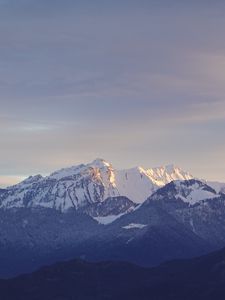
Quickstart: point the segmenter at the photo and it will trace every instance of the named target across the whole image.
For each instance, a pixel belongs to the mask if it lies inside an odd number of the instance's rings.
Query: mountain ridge
[[[61,299],[67,300],[72,299],[88,300],[89,299],[102,300],[106,299],[117,300],[129,299],[134,300],[145,300],[149,299],[156,300],[178,300],[182,299],[187,300],[209,300],[213,299],[224,300],[225,290],[224,284],[225,276],[224,267],[225,249],[222,250],[203,256],[187,260],[174,260],[163,264],[154,268],[143,268],[139,266],[125,262],[112,262],[112,261],[93,263],[82,260],[73,260],[44,267],[34,273],[24,275],[8,280],[0,280],[0,296],[6,300],[39,300],[46,299],[50,300]]]
[[[75,257],[93,261],[110,260],[126,260],[144,266],[155,266],[164,261],[176,258],[186,258],[204,254],[225,246],[225,194],[217,195],[215,191],[204,183],[193,179],[184,181],[174,181],[160,188],[143,203],[138,205],[127,198],[122,196],[109,198],[102,202],[91,203],[87,206],[76,209],[72,207],[65,212],[50,207],[36,206],[13,206],[8,209],[1,207],[0,212],[1,227],[0,232],[0,251],[1,263],[0,276],[11,276],[26,271],[31,271],[46,263],[52,263],[57,260],[71,259]],[[193,192],[210,193],[211,199],[200,199],[196,202],[185,201],[184,196],[193,198]],[[54,184],[58,181],[54,179]]]
[[[31,176],[17,184],[0,191],[0,208],[27,207],[39,206],[57,209],[63,212],[74,207],[77,210],[89,212],[92,211],[92,215],[96,217],[105,217],[108,207],[104,212],[102,203],[109,199],[114,199],[117,204],[120,196],[121,209],[117,205],[116,216],[128,212],[138,204],[142,203],[160,188],[173,181],[179,181],[195,179],[191,174],[172,164],[165,166],[150,168],[136,167],[123,170],[117,170],[108,162],[103,159],[99,158],[88,164],[82,164],[58,170],[45,177],[39,175]],[[214,183],[218,191],[222,185]],[[94,207],[98,207],[98,211],[94,212]],[[127,198],[131,201],[128,206]],[[127,206],[127,211],[123,209]],[[101,210],[102,215],[99,215]],[[101,205],[102,209],[99,209]]]
[[[5,188],[6,192],[1,194],[0,203],[0,207],[8,208],[12,207],[35,206],[39,205],[45,207],[49,207],[65,211],[73,207],[77,209],[96,203],[104,202],[106,199],[116,197],[126,197],[134,203],[143,203],[152,193],[172,180],[181,180],[194,178],[190,174],[181,170],[171,165],[164,167],[145,169],[142,167],[138,167],[125,170],[115,170],[111,164],[102,159],[95,159],[92,163],[79,165],[61,169],[52,173],[48,176],[44,177],[40,175],[31,176],[16,185]]]

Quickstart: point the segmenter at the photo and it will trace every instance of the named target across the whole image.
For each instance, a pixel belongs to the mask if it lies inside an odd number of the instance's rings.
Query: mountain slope
[[[92,252],[84,251],[87,259],[94,259],[99,260],[104,259],[127,260],[145,266],[149,266],[156,265],[166,260],[170,260],[176,258],[185,258],[200,255],[219,248],[225,246],[225,196],[217,194],[212,188],[197,180],[190,180],[181,182],[176,181],[168,184],[154,193],[151,197],[140,206],[128,214],[122,216],[116,220],[111,224],[107,225],[101,237],[96,237],[95,240],[100,240],[96,251],[92,249],[97,246],[94,241],[88,248]],[[212,197],[202,201],[200,197]]]
[[[35,207],[40,206],[48,208],[53,208],[64,212],[71,208],[88,211],[87,207],[92,206],[92,212],[96,203],[103,203],[106,199],[123,196],[135,203],[142,203],[155,191],[160,187],[173,180],[181,180],[193,178],[192,176],[178,168],[171,166],[144,170],[143,168],[137,168],[119,171],[114,169],[111,164],[101,159],[97,159],[91,163],[86,165],[81,165],[64,169],[57,171],[46,177],[39,175],[30,177],[17,185],[7,188],[5,192],[0,193],[0,208],[25,207]],[[124,207],[128,204],[124,197],[125,202],[121,203],[122,207],[121,211],[117,208],[117,214],[125,213]],[[134,208],[135,204],[130,203],[128,209]],[[105,217],[106,213],[104,210],[103,214]],[[95,212],[92,214],[96,215],[99,213]]]
[[[17,208],[5,210],[0,209],[0,277],[11,277],[26,272],[30,272],[46,264],[53,263],[60,260],[76,257],[76,250],[94,235],[101,235],[101,228],[103,227],[90,217],[85,214],[80,214],[72,209],[65,214],[53,209],[38,207],[40,208]]]
[[[174,180],[185,180],[192,179],[193,176],[177,167],[173,165],[170,165],[162,167],[147,169],[141,167],[133,168],[132,169],[116,171],[115,176],[115,183],[120,195],[124,195],[133,201],[137,203],[142,203],[154,192],[159,188]]]
[[[0,256],[1,260],[0,277],[10,276],[24,272],[31,271],[44,264],[75,257],[79,257],[94,261],[107,260],[125,260],[145,266],[154,266],[164,261],[179,258],[187,258],[197,256],[225,246],[225,196],[216,194],[214,190],[202,182],[194,180],[178,181],[170,183],[158,190],[147,200],[141,205],[133,207],[133,202],[123,196],[108,198],[104,201],[93,203],[82,209],[69,208],[65,213],[55,209],[40,207],[16,207],[9,209],[0,208]],[[107,225],[102,225],[92,219],[99,220],[103,218],[110,219],[114,215],[114,222]],[[199,195],[207,195],[213,199],[200,200]],[[193,197],[197,195],[197,200]]]
[[[224,263],[225,259],[225,249],[206,256],[184,261],[173,261],[153,269],[146,269],[126,263],[111,262],[97,263],[95,264],[77,260],[56,264],[52,266],[43,268],[35,273],[8,280],[0,280],[0,295],[2,299],[7,300],[55,300],[64,299],[62,300],[77,299],[83,300],[92,299],[98,300],[109,299],[122,300],[126,299],[135,300],[143,300],[147,299],[158,300],[209,300],[213,299],[222,300],[225,298],[225,287],[224,283],[225,279]]]
[[[225,195],[218,193],[204,182],[192,178],[184,181],[179,179],[192,177],[174,166],[146,170],[139,168],[123,171],[114,170],[110,164],[99,159],[89,164],[60,170],[47,177],[39,175],[30,177],[19,184],[0,191],[0,255],[1,261],[0,276],[10,276],[24,272],[31,271],[44,264],[75,257],[79,257],[95,261],[104,260],[127,260],[145,266],[154,266],[164,261],[177,258],[187,258],[207,253],[225,245]],[[126,194],[135,197],[139,200],[134,202],[122,194]],[[150,195],[147,200],[139,204],[140,199],[146,195]],[[99,223],[108,224],[103,226]]]
[[[215,198],[220,196],[213,188],[209,186],[205,183],[195,179],[189,179],[191,180],[179,181],[173,181],[168,184],[160,189],[154,194],[150,197],[146,203],[150,201],[154,200],[158,201],[162,199],[166,200],[170,203],[171,203],[173,199],[181,200],[181,201],[189,204],[190,205],[196,204],[202,200],[210,199]]]
[[[223,193],[219,194],[209,186],[202,182],[193,179],[188,181],[178,182],[172,182],[159,190],[148,199],[143,205],[145,207],[153,202],[165,210],[179,222],[183,224],[188,229],[192,230],[195,234],[203,239],[209,241],[215,248],[223,247],[225,244],[224,232],[225,234],[225,196]]]

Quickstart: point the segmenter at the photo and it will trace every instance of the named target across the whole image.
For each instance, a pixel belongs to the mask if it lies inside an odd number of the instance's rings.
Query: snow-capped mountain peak
[[[59,180],[63,178],[66,178],[71,176],[75,176],[79,174],[84,174],[88,171],[94,170],[98,170],[102,172],[107,172],[108,168],[112,170],[112,165],[104,160],[102,159],[95,159],[94,161],[85,165],[86,164],[81,164],[79,165],[61,169],[56,171],[49,176],[51,178],[53,178]]]
[[[195,178],[189,173],[184,171],[180,168],[172,164],[168,165],[151,169],[148,170],[153,174],[154,177],[156,174],[156,179],[162,181],[162,185],[164,185],[166,183],[168,183],[175,180],[187,180]]]
[[[80,209],[85,209],[89,206],[98,203],[104,203],[108,198],[125,197],[137,204],[142,203],[160,188],[173,181],[178,180],[183,189],[182,180],[190,180],[194,178],[192,175],[173,165],[170,165],[152,168],[137,167],[124,170],[117,170],[113,168],[112,164],[104,160],[99,158],[87,164],[82,164],[59,170],[46,177],[40,175],[32,176],[20,183],[12,187],[9,187],[5,193],[1,193],[0,200],[0,207],[10,208],[15,206],[20,207],[29,206],[27,207],[41,206],[58,209],[62,211],[66,211],[71,208]],[[110,199],[110,207],[114,201]],[[129,209],[132,205],[129,202]]]
[[[184,202],[187,202],[191,204],[194,204],[202,200],[210,199],[212,198],[219,197],[215,190],[202,182],[198,180],[194,180],[182,181],[174,181],[175,188],[177,192],[177,198],[181,198]]]
[[[49,178],[56,179],[56,180],[60,180],[60,179],[76,175],[80,173],[83,169],[86,166],[83,164],[79,165],[66,168],[61,169],[56,171],[51,174],[50,174]]]
[[[131,169],[116,171],[115,176],[115,182],[118,192],[119,190],[120,195],[124,195],[133,201],[137,203],[142,203],[152,194],[159,188],[164,186],[168,183],[174,180],[187,180],[195,178],[188,173],[173,165],[167,165],[169,166],[164,166],[153,168],[136,167]]]
[[[103,168],[112,167],[112,164],[101,158],[98,158],[96,159],[91,163],[88,165],[93,166],[97,168],[101,168],[99,169]]]
[[[181,181],[181,180],[174,181],[168,184],[154,193],[149,199],[148,201],[155,200],[157,201],[165,198],[167,201],[171,199],[177,199],[181,200],[186,203],[188,203],[192,205],[202,200],[210,199],[219,197],[220,195],[212,188],[206,184],[198,180],[194,179],[190,179],[190,180]]]

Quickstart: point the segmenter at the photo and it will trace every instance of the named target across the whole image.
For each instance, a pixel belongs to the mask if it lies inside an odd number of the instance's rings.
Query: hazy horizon
[[[76,164],[90,162],[97,157],[101,157],[112,163],[115,168],[126,168],[142,165],[146,167],[153,167],[172,163],[200,178],[225,182],[225,141],[224,137],[225,119],[225,41],[224,37],[225,19],[225,1],[190,1],[183,3],[177,0],[140,1],[126,0],[108,2],[104,1],[40,0],[1,0],[0,5],[0,36],[1,40],[0,53],[0,133],[1,137],[0,162],[0,187],[15,183],[30,175],[39,174],[48,174],[55,170]]]
[[[80,164],[87,164],[91,163],[96,159],[102,159],[107,162],[111,164],[116,170],[130,169],[140,167],[146,169],[165,167],[172,165],[175,167],[181,168],[182,170],[187,172],[197,178],[205,180],[217,181],[216,179],[210,178],[204,178],[192,173],[191,171],[187,169],[183,169],[182,167],[172,163],[170,163],[162,165],[151,165],[153,166],[145,165],[138,165],[128,166],[124,168],[119,167],[121,166],[115,167],[115,166],[112,162],[103,158],[96,158],[91,161],[81,162],[80,163],[71,165],[63,166],[60,168],[51,170],[49,173],[44,173],[28,174],[20,176],[13,176],[13,175],[2,177],[0,183],[0,188],[4,188],[18,183],[24,180],[30,176],[40,175],[44,176],[42,177],[48,176],[52,173],[61,169],[69,167],[76,166]]]

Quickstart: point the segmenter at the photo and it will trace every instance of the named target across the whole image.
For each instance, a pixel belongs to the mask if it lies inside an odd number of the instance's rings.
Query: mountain
[[[176,258],[186,258],[204,254],[225,246],[225,195],[216,193],[213,189],[204,183],[193,179],[192,180],[171,182],[164,187],[158,190],[143,203],[131,212],[122,216],[107,226],[100,236],[92,238],[88,241],[89,245],[82,253],[83,257],[89,260],[93,259],[96,260],[126,260],[144,266],[152,266]]]
[[[185,180],[192,179],[193,176],[177,167],[173,165],[168,165],[168,166],[146,169],[142,167],[132,168],[132,169],[116,171],[115,174],[115,183],[120,195],[123,195],[127,197],[131,200],[136,203],[142,203],[154,192],[161,187],[172,181],[177,180]]]
[[[144,266],[155,266],[167,260],[183,258],[188,258],[207,253],[225,246],[225,194],[219,193],[205,182],[194,178],[186,172],[172,166],[150,169],[136,168],[124,171],[117,171],[108,163],[100,158],[89,164],[60,170],[46,177],[39,175],[30,177],[16,185],[0,191],[0,277],[9,277],[26,272],[30,272],[45,264],[53,263],[57,261],[71,259],[75,257],[87,259],[91,261],[110,260],[129,261]],[[140,200],[146,196],[145,201]],[[136,196],[138,201],[133,201]]]
[[[128,213],[133,210],[136,206],[132,201],[125,197],[121,196],[116,196],[118,197],[112,197],[108,198],[102,202],[97,202],[89,205],[85,208],[82,209],[82,213],[83,212],[94,218],[98,220],[103,219],[107,219],[109,215],[109,217],[114,216],[118,217],[123,214]]]
[[[171,204],[172,200],[175,199],[180,200],[191,205],[195,204],[203,200],[215,198],[220,196],[220,194],[218,193],[211,187],[205,183],[200,181],[201,180],[193,179],[189,179],[191,180],[179,181],[173,181],[168,184],[159,190],[153,195],[149,198],[148,202],[154,200],[158,200],[156,201],[163,199]]]
[[[99,225],[97,221],[85,214],[81,214],[72,209],[64,213],[53,209],[40,207],[33,208],[24,208],[0,209],[0,277],[11,277],[26,272],[30,272],[38,268],[43,265],[53,263],[62,260],[76,257],[76,252],[83,245],[93,236],[101,236],[102,225]]]
[[[204,254],[225,245],[225,205],[225,196],[219,195],[211,188],[197,180],[171,182],[158,190],[141,205],[134,207],[130,206],[132,202],[126,197],[118,197],[108,198],[102,202],[90,204],[86,209],[90,211],[81,211],[74,208],[68,209],[65,213],[58,210],[39,206],[35,207],[24,207],[4,208],[0,209],[0,256],[1,260],[0,277],[9,277],[25,272],[29,272],[44,264],[52,263],[58,260],[70,259],[76,257],[80,257],[95,261],[104,260],[127,260],[145,266],[153,266],[170,259],[191,257]],[[203,192],[212,195],[212,199],[202,200],[192,205],[185,200],[183,195],[198,195]],[[100,225],[99,220],[113,215],[117,215],[116,219],[107,225]],[[117,209],[121,212],[123,208],[128,213],[119,215]],[[204,218],[201,217],[202,211]]]
[[[126,207],[128,212],[136,207],[135,203],[143,203],[152,193],[172,180],[181,180],[192,179],[191,175],[171,165],[170,166],[150,169],[145,169],[140,167],[127,170],[115,170],[111,164],[101,159],[97,159],[91,163],[86,165],[85,164],[59,170],[46,177],[40,175],[32,176],[18,184],[8,188],[0,194],[0,208],[27,207],[36,207],[40,206],[48,208],[53,208],[64,212],[72,208],[89,213],[90,211],[93,216],[107,216],[107,214],[115,213],[119,215],[126,212]],[[121,211],[118,206],[114,211],[110,210],[108,212],[103,208],[109,206],[101,204],[107,201],[108,205],[112,198],[115,198],[115,204],[121,203]],[[96,206],[96,211],[93,210]]]
[[[224,269],[225,249],[207,255],[189,260],[177,261],[173,261],[164,264],[156,268],[149,269],[143,268],[124,262],[108,262],[90,263],[79,260],[75,260],[56,264],[52,266],[45,267],[32,274],[25,275],[9,280],[0,280],[0,298],[6,300],[51,300],[61,299],[65,300],[74,299],[85,300],[89,299],[98,300],[109,299],[114,300],[122,300],[126,299],[135,300],[145,300],[149,299],[156,300],[209,300],[213,299],[222,300],[225,298],[225,274]]]

